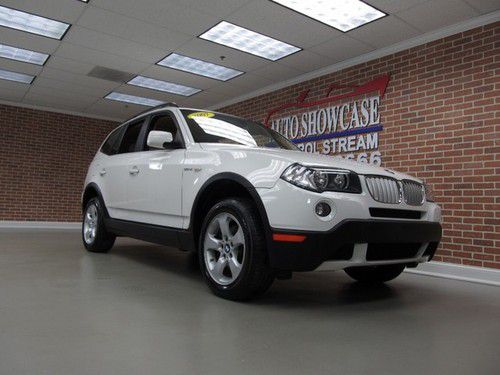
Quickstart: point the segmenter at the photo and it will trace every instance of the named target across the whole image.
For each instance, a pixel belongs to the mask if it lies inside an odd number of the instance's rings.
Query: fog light
[[[329,204],[328,204],[324,202],[320,202],[316,205],[315,210],[316,214],[321,217],[325,217],[329,215],[330,214],[332,210]]]

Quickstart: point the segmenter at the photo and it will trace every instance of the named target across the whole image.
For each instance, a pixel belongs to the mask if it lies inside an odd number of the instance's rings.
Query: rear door
[[[163,111],[151,115],[144,133],[139,141],[140,145],[138,151],[131,155],[128,161],[128,168],[130,172],[128,176],[126,198],[126,205],[128,220],[177,228],[181,228],[183,223],[182,210],[182,177],[185,154],[184,140],[175,115],[170,111]],[[166,131],[172,133],[174,141],[168,148],[163,150],[151,149],[146,144],[147,136],[151,130]]]
[[[100,167],[101,183],[105,203],[109,213],[112,218],[129,220],[129,216],[127,212],[127,183],[129,182],[130,170],[130,160],[140,148],[139,144],[139,140],[145,129],[145,117],[125,125],[121,135],[120,142],[114,153],[104,160]]]

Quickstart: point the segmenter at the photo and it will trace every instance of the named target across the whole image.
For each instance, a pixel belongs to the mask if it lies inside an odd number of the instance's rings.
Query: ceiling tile
[[[39,87],[49,88],[55,90],[62,93],[66,93],[72,95],[77,94],[82,95],[86,95],[90,97],[99,98],[110,92],[110,88],[102,87],[93,87],[78,85],[67,81],[63,81],[50,78],[43,77],[39,76],[34,82],[34,86]]]
[[[318,44],[329,39],[342,34],[343,33],[335,29],[268,0],[256,0],[248,4],[229,16],[226,20],[240,26],[248,28],[253,31],[258,32],[301,48],[306,48],[310,46]]]
[[[246,88],[246,92],[254,90],[259,89],[272,84],[276,82],[273,80],[250,73],[245,74],[237,77],[230,81],[232,84]]]
[[[418,35],[420,31],[394,16],[388,16],[358,28],[348,33],[349,36],[365,43],[379,48],[391,45],[404,40],[409,39]]]
[[[223,95],[229,97],[236,97],[241,95],[245,92],[245,88],[241,86],[226,82],[222,83],[219,83],[209,89],[209,91],[215,93]]]
[[[478,14],[472,7],[460,0],[440,0],[438,1],[429,1],[411,8],[405,11],[398,13],[398,17],[399,17],[422,32],[426,32],[462,21]]]
[[[29,89],[30,85],[11,81],[3,80],[0,79],[0,100],[3,100],[15,102],[20,102],[26,93]]]
[[[491,12],[496,11],[500,9],[500,1],[498,0],[466,0],[465,2],[472,7],[477,10],[482,14]]]
[[[308,50],[304,50],[297,53],[284,58],[279,61],[280,64],[288,66],[294,68],[303,72],[308,72],[313,71],[331,64],[334,62],[328,57],[317,54]]]
[[[311,50],[320,55],[327,56],[330,60],[330,65],[368,52],[375,48],[350,37],[346,34],[311,48]]]
[[[364,2],[366,2],[378,9],[388,14],[394,14],[412,7],[428,1],[433,1],[431,0],[369,0]]]
[[[58,40],[53,39],[40,36],[0,26],[0,42],[4,44],[31,50],[39,52],[48,53],[53,53],[58,47],[60,43]]]
[[[150,24],[160,25],[172,30],[193,36],[198,35],[221,20],[223,15],[212,15],[202,12],[198,9],[194,9],[181,4],[177,5],[163,0],[149,0],[146,7],[144,2],[133,0],[120,0],[119,2],[115,0],[92,0],[92,5],[100,8],[104,8],[120,14],[124,15],[144,21]],[[206,8],[211,5],[205,5],[201,8]]]
[[[299,75],[303,73],[298,70],[279,63],[270,63],[266,65],[251,72],[252,74],[267,78],[273,81],[281,81],[286,80]]]
[[[101,99],[86,108],[85,112],[91,115],[102,116],[119,119],[119,120],[124,121],[130,118],[134,115],[142,111],[144,111],[147,107],[142,106],[129,103],[125,103],[106,99]]]
[[[77,86],[82,86],[87,87],[92,89],[107,90],[111,90],[116,87],[117,87],[121,84],[114,82],[83,75],[81,75],[47,67],[45,67],[39,76],[41,77],[48,78],[68,83],[69,84]]]
[[[42,69],[42,66],[26,63],[25,63],[8,59],[0,58],[0,69],[3,69],[12,71],[31,75],[35,75],[39,74]]]
[[[192,36],[167,29],[163,27],[118,14],[110,11],[90,6],[78,21],[77,25],[90,29],[129,40],[169,51],[190,40]]]
[[[23,103],[52,107],[68,110],[81,111],[99,99],[82,96],[73,96],[63,95],[56,93],[51,89],[39,87],[32,87],[28,92],[23,99]]]
[[[148,46],[142,43],[133,42],[122,38],[101,33],[78,26],[74,26],[65,37],[64,42],[65,43],[81,46],[110,54],[126,57],[129,59],[150,63],[154,63],[164,56],[165,52],[161,49]]]
[[[138,73],[151,65],[151,64],[143,62],[125,58],[122,56],[115,55],[76,45],[64,42],[62,42],[60,48],[56,51],[55,55],[65,58],[88,63],[95,65],[104,66],[113,69],[120,70],[131,73]]]
[[[204,91],[192,97],[184,99],[178,102],[179,105],[183,107],[190,107],[194,108],[205,109],[210,106],[217,103],[227,99],[227,96],[223,95],[213,92],[208,91]]]
[[[75,74],[86,75],[94,68],[95,64],[64,58],[60,56],[54,55],[49,58],[45,66],[53,69],[57,69]]]
[[[89,105],[100,98],[97,96],[90,96],[80,92],[77,90],[68,91],[64,90],[55,90],[51,87],[40,86],[36,81],[31,85],[28,94],[25,96],[34,98],[37,97],[44,98],[46,97],[51,98],[55,98],[63,100],[67,102],[77,102],[82,104],[82,106]]]
[[[234,12],[240,8],[247,3],[248,3],[254,0],[212,0],[207,4],[207,0],[169,0],[170,3],[178,5],[185,7],[189,7],[195,9],[200,12],[205,14],[209,14],[220,17],[224,17]]]

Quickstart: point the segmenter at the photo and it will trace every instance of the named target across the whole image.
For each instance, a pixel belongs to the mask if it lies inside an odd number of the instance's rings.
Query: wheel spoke
[[[222,257],[221,256],[217,262],[216,261],[213,270],[214,273],[220,278],[224,277],[223,273],[225,268],[227,265],[226,259]]]
[[[231,271],[232,277],[234,279],[238,276],[241,271],[242,266],[239,262],[238,264],[236,257],[233,256],[233,257],[229,259],[228,263]]]
[[[224,239],[230,236],[229,223],[229,217],[225,215],[218,218],[218,222],[221,233]]]
[[[231,240],[233,244],[233,246],[240,245],[244,245],[244,236],[242,228],[239,226],[238,225],[238,229],[236,232],[231,238]]]
[[[204,247],[205,250],[215,250],[219,252],[221,251],[221,245],[222,247],[221,241],[217,239],[211,234],[207,233],[207,234],[205,238]]]

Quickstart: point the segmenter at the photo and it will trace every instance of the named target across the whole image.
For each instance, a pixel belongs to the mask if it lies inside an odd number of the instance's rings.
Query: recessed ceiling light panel
[[[6,70],[0,69],[0,79],[1,79],[18,82],[22,83],[31,84],[35,77],[34,76],[21,73],[14,72]]]
[[[207,40],[255,55],[261,57],[274,61],[294,53],[302,49],[286,43],[225,21],[224,20],[200,36],[200,38]]]
[[[51,38],[60,40],[68,29],[70,25],[62,22],[31,14],[2,6],[0,6],[0,26],[6,27],[31,33],[44,36]]]
[[[0,57],[13,60],[40,65],[44,65],[49,56],[48,54],[41,53],[29,50],[6,45],[0,44]]]
[[[153,99],[147,98],[115,92],[112,92],[106,96],[105,99],[108,99],[123,102],[153,107],[166,103],[161,101]]]
[[[159,62],[158,65],[164,66],[207,77],[223,81],[226,81],[244,73],[238,70],[219,65],[201,60],[182,55],[176,53],[172,53]]]
[[[159,80],[154,79],[142,76],[137,76],[127,83],[129,84],[147,88],[160,91],[167,92],[179,95],[186,96],[190,96],[197,93],[201,91],[200,89],[190,87],[165,81]]]
[[[386,14],[364,2],[359,0],[337,0],[333,1],[325,0],[270,0],[279,4],[340,30],[344,32],[348,31],[385,16]]]

